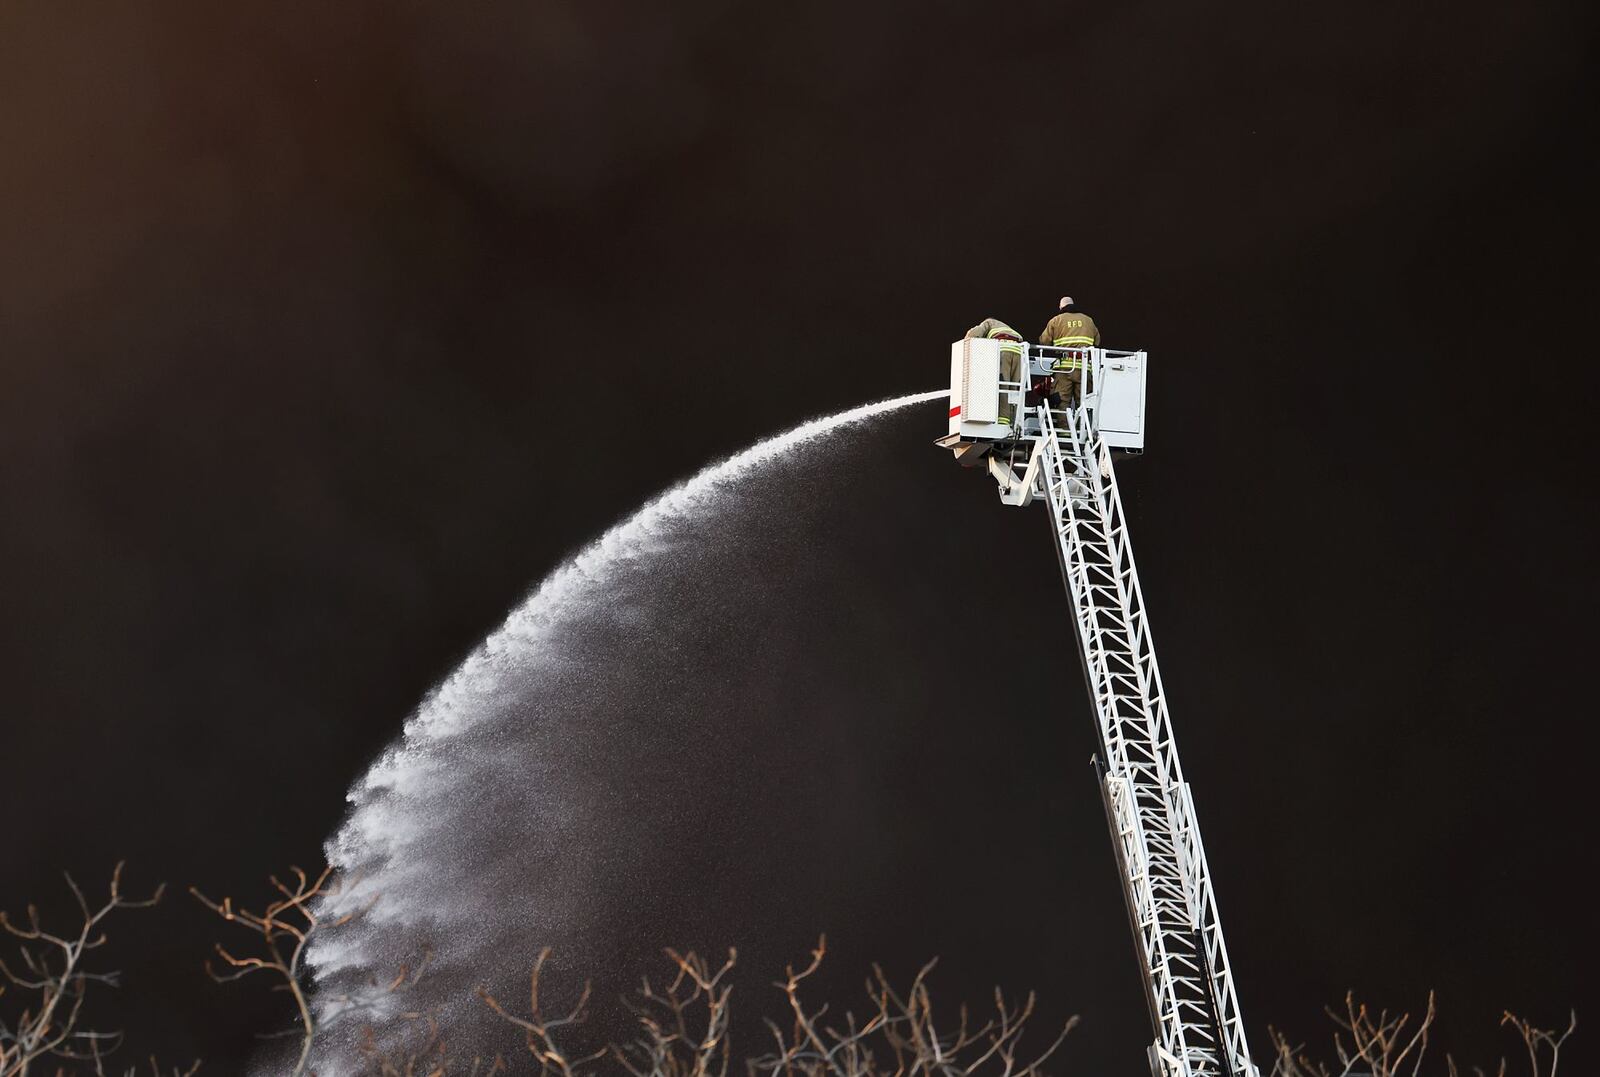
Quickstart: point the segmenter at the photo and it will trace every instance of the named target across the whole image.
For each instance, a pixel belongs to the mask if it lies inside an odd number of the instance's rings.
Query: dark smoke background
[[[1592,484],[1593,9],[1582,5],[854,5],[824,1],[788,8],[725,3],[416,5],[7,4],[0,12],[0,663],[4,906],[56,892],[59,867],[93,878],[124,855],[141,876],[240,892],[281,863],[309,860],[341,815],[344,791],[425,692],[566,552],[701,463],[809,415],[939,382],[946,341],[988,313],[1034,329],[1071,290],[1116,343],[1152,349],[1151,453],[1126,473],[1143,572],[1250,1021],[1320,1035],[1318,1007],[1354,985],[1400,1005],[1437,986],[1459,1049],[1486,1058],[1503,1005],[1552,1022],[1586,1001],[1572,862],[1589,839],[1587,666],[1593,649]],[[967,827],[987,835],[1015,787],[1037,789],[1042,837],[1025,829],[985,850],[986,886],[949,886],[924,813],[876,817],[888,863],[909,866],[893,900],[838,906],[843,963],[944,952],[976,984],[1063,985],[1053,1003],[1089,1016],[1074,1058],[1087,1070],[1137,1074],[1146,1033],[1087,767],[1089,725],[1076,701],[963,792]],[[816,466],[879,494],[816,540],[873,601],[837,614],[888,620],[917,645],[892,664],[817,640],[793,654],[824,711],[848,712],[851,669],[918,694],[931,766],[972,737],[999,678],[974,658],[1013,614],[1065,619],[1041,524],[1009,512],[914,438]],[[233,1072],[274,1009],[217,992],[198,971],[209,927],[176,898],[123,935],[132,1044]],[[900,745],[852,727],[750,745],[754,758],[819,747],[893,779]],[[955,547],[975,559],[1026,539],[1014,590],[943,592]],[[889,517],[923,522],[892,595],[863,537]],[[1024,934],[992,934],[1018,888],[1063,897]],[[825,768],[793,791],[825,821],[838,782]],[[1044,655],[1029,685],[1077,675],[1064,656]],[[883,928],[910,905],[929,932],[914,941]],[[782,908],[770,880],[750,878],[751,909]],[[797,529],[831,493],[795,492]],[[618,947],[669,945],[630,921]]]

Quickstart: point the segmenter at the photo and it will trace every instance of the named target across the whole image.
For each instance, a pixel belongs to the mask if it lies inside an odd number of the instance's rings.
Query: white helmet
[[[1071,296],[1064,296],[1060,298],[1058,309],[1064,311],[1068,308],[1073,305],[1074,301]]]

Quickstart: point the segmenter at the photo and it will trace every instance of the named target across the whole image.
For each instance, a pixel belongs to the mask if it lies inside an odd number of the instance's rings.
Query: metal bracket
[[[988,458],[988,469],[999,485],[1001,501],[1005,504],[1013,506],[1025,506],[1031,503],[1040,486],[1039,479],[1044,459],[1044,441],[1035,440],[1029,459],[1023,474],[1019,477],[1009,463],[1000,461],[991,453]]]

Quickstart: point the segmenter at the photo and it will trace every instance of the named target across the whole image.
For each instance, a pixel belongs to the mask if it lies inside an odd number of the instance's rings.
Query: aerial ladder
[[[949,433],[937,441],[967,467],[984,467],[997,483],[1002,503],[1018,507],[1041,501],[1047,506],[1099,736],[1099,751],[1094,760],[1155,1036],[1148,1053],[1152,1077],[1261,1077],[1250,1055],[1190,788],[1181,769],[1111,453],[1143,453],[1147,354],[1141,351],[1023,345],[1018,379],[1002,381],[1000,340],[967,338],[952,345]],[[1080,369],[1081,393],[1065,401],[1049,391],[1053,373]]]

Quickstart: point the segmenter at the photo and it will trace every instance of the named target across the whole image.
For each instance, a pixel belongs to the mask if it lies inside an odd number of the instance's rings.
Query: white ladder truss
[[[1073,604],[1078,638],[1104,754],[1097,767],[1157,1040],[1149,1050],[1155,1077],[1260,1077],[1251,1060],[1189,786],[1183,779],[1110,452],[1095,429],[1089,408],[1058,408],[1028,407],[1040,433],[1027,482],[1049,505],[1063,576]]]

